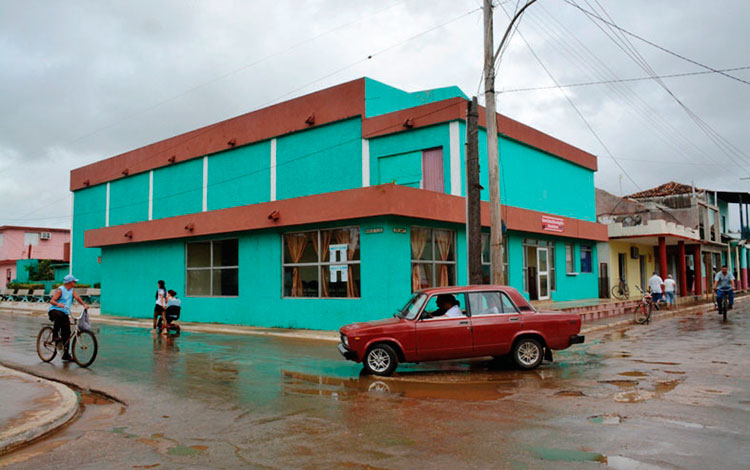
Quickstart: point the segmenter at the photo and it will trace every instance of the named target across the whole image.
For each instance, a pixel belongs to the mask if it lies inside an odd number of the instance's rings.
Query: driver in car
[[[460,303],[456,300],[454,296],[450,294],[440,294],[437,299],[437,303],[439,310],[433,313],[432,316],[443,315],[446,317],[464,317],[463,313],[460,307]]]

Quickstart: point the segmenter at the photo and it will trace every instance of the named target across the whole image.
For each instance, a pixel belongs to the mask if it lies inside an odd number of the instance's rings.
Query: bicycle
[[[623,300],[627,300],[630,296],[629,289],[627,284],[624,279],[620,278],[619,283],[612,287],[611,292],[613,297],[617,299]]]
[[[98,343],[95,335],[91,331],[79,329],[78,322],[83,314],[83,312],[78,317],[74,316],[71,312],[72,324],[72,330],[68,340],[64,342],[60,339],[54,337],[54,330],[52,326],[46,324],[39,332],[37,338],[36,346],[38,355],[43,362],[50,362],[56,357],[58,350],[65,351],[69,343],[74,361],[81,367],[85,368],[90,366],[94,361],[97,355],[98,349]]]
[[[729,304],[728,293],[731,289],[731,287],[727,288],[721,288],[717,289],[717,293],[720,290],[724,292],[724,295],[721,296],[721,301],[718,301],[718,295],[714,292],[715,301],[716,307],[717,305],[718,312],[723,318],[723,322],[727,322],[727,313],[729,308]]]
[[[650,323],[651,315],[654,305],[653,298],[650,293],[645,291],[636,285],[636,288],[641,292],[642,296],[641,302],[635,307],[634,312],[634,321],[638,324],[646,324]]]

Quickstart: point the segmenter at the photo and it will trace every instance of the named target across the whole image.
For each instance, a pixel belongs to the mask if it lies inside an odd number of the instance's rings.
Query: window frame
[[[467,303],[468,305],[468,311],[471,318],[478,317],[483,317],[487,316],[492,317],[499,315],[520,315],[520,310],[507,293],[500,290],[483,290],[481,291],[472,291],[466,292]],[[502,312],[495,313],[475,314],[471,305],[471,296],[474,294],[499,294],[501,300],[501,304],[503,308]],[[513,312],[505,312],[505,306],[502,302],[505,298],[513,309]]]
[[[455,286],[457,283],[457,260],[458,256],[457,249],[457,230],[442,228],[415,225],[411,225],[409,241],[410,245],[410,274],[415,264],[427,265],[431,266],[432,280],[436,281],[436,267],[439,265],[454,265],[452,283],[448,286]],[[430,231],[430,235],[432,260],[415,260],[412,258],[411,243],[411,230],[415,228]],[[454,257],[453,261],[441,261],[436,260],[435,230],[439,230],[452,232],[453,239],[452,244]],[[440,287],[433,285],[426,288]],[[413,290],[412,292],[417,292]]]
[[[573,243],[565,243],[565,247],[566,261],[565,260],[566,268],[566,273],[571,275],[578,274],[575,268],[575,248]]]
[[[487,268],[489,272],[489,284],[494,284],[491,259],[491,250],[489,246],[491,234],[490,232],[481,232],[480,247],[482,246],[485,239],[487,240],[487,248],[490,258],[490,259],[485,260],[484,255],[484,250],[481,251],[480,258],[480,262],[484,277],[484,269]],[[510,285],[509,256],[509,243],[507,234],[503,236],[503,263],[506,280],[506,285]]]
[[[238,298],[240,295],[239,269],[240,255],[239,237],[224,238],[207,240],[198,240],[189,242],[185,242],[184,246],[185,262],[185,269],[184,296],[194,298],[212,298],[216,297],[223,298]],[[214,270],[215,271],[225,269],[237,269],[237,295],[213,295]],[[237,240],[237,266],[226,266],[214,267],[214,243],[228,241],[231,240]],[[207,241],[210,245],[210,266],[205,267],[188,267],[188,248],[189,244],[206,243]],[[209,277],[209,295],[192,295],[188,294],[188,271],[201,271],[208,270],[210,274]]]
[[[343,300],[362,299],[361,263],[362,253],[361,239],[362,231],[360,225],[350,225],[327,228],[313,229],[286,232],[282,233],[280,238],[281,246],[281,299],[310,299]],[[344,230],[347,229],[356,229],[359,233],[358,237],[359,249],[359,260],[348,260],[344,263],[338,262],[333,264],[330,260],[326,262],[321,261],[321,231],[327,231]],[[322,297],[323,268],[325,266],[338,265],[351,265],[355,264],[360,266],[360,281],[358,291],[359,297]],[[317,269],[318,281],[318,296],[289,296],[285,295],[285,281],[284,272],[287,267],[309,267],[314,265]],[[315,233],[317,237],[317,243],[318,249],[316,262],[298,263],[287,263],[285,259],[285,236],[296,234],[306,234],[308,233]]]

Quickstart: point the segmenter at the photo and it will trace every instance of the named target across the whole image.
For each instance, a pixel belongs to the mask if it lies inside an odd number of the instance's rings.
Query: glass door
[[[545,300],[550,298],[549,285],[549,249],[545,247],[537,247],[537,259],[538,273],[537,277],[538,287],[538,296],[539,300]]]

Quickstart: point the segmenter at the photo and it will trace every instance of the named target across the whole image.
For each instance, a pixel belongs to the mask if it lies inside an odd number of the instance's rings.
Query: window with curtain
[[[411,227],[412,281],[412,290],[415,291],[423,288],[455,285],[456,277],[455,232],[451,230],[434,229],[421,227]]]
[[[493,284],[491,269],[490,237],[490,233],[481,233],[481,257],[483,280],[483,284]],[[503,238],[503,261],[506,280],[506,284],[509,284],[510,275],[508,261],[508,239],[507,236]]]
[[[570,243],[565,243],[566,263],[566,273],[575,273],[574,252],[574,246]]]
[[[332,298],[360,298],[360,251],[359,238],[360,232],[358,226],[342,228],[289,233],[283,235],[283,297]]]
[[[186,243],[186,296],[238,296],[238,239],[229,239]]]
[[[581,263],[581,273],[592,273],[592,247],[587,245],[581,245],[580,249]]]

